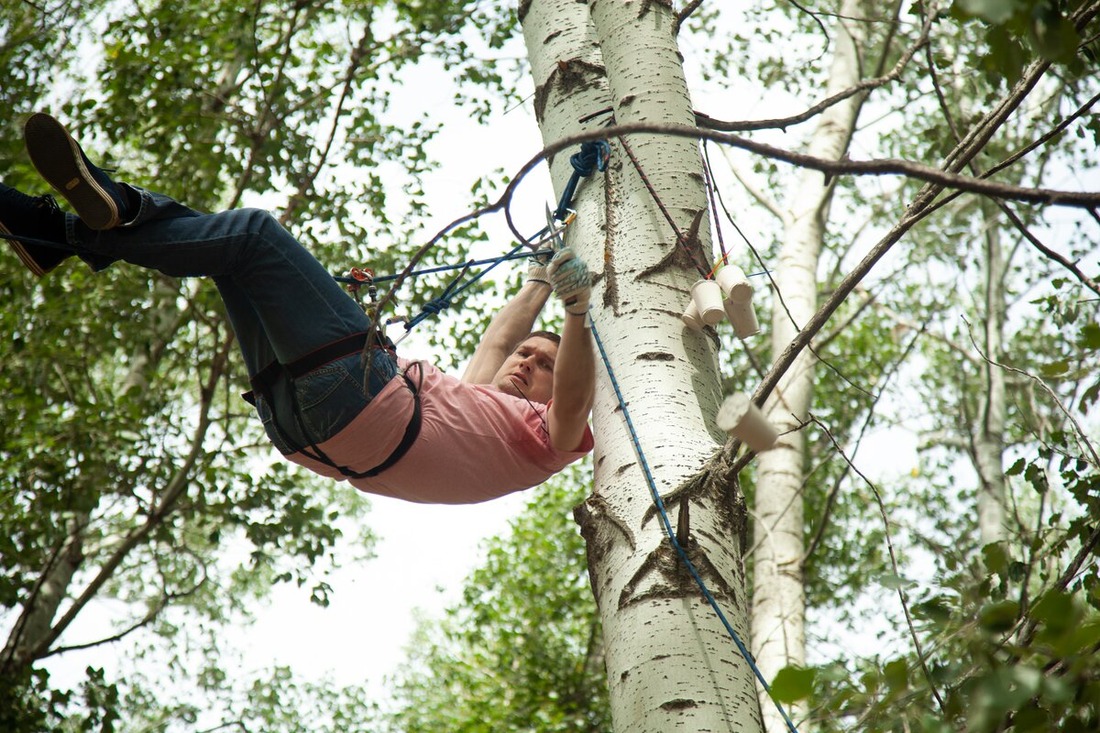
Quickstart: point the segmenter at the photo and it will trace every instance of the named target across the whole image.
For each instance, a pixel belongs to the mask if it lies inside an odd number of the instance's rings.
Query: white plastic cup
[[[701,331],[705,325],[701,317],[693,299],[691,299],[680,318],[687,327],[695,331]]]
[[[752,287],[745,273],[735,265],[726,265],[717,270],[715,277],[727,300],[735,302],[743,302],[751,299],[753,295]]]
[[[778,432],[746,393],[735,393],[726,398],[715,417],[719,428],[739,439],[757,453],[768,450],[774,446],[778,438]]]
[[[736,336],[743,340],[758,333],[760,329],[751,298],[743,302],[725,301],[724,310],[732,325]]]
[[[708,325],[714,325],[722,321],[726,316],[723,303],[723,293],[716,280],[700,279],[693,285],[691,291],[693,301],[702,321]]]

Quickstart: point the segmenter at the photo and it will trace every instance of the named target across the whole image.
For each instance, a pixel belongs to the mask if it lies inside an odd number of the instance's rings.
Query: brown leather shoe
[[[93,230],[106,230],[130,220],[136,212],[131,211],[124,190],[105,172],[91,163],[77,143],[58,120],[45,113],[36,113],[29,118],[24,128],[25,144],[32,163],[47,182],[70,203],[83,222]]]

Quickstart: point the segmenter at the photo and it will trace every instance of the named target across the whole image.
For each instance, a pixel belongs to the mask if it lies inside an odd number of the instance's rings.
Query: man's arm
[[[555,363],[553,394],[548,416],[551,444],[556,450],[575,451],[583,440],[594,398],[595,364],[591,335],[585,324],[591,293],[591,278],[587,266],[567,247],[555,254],[547,269],[547,275],[565,310],[565,321]]]
[[[552,291],[549,282],[529,279],[522,288],[493,318],[463,375],[463,381],[474,384],[489,384],[506,359],[532,330],[534,323]]]
[[[556,450],[571,451],[576,450],[584,437],[589,415],[592,408],[595,388],[595,359],[591,336],[585,324],[585,313],[575,314],[567,311],[556,359],[553,384],[553,398],[550,405],[548,418],[551,443]]]

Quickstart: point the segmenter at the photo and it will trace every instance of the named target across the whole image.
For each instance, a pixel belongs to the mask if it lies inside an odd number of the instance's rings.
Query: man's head
[[[492,380],[492,384],[502,391],[517,396],[525,397],[533,402],[548,403],[552,394],[554,366],[560,338],[557,334],[547,331],[536,331],[528,335],[506,359]]]

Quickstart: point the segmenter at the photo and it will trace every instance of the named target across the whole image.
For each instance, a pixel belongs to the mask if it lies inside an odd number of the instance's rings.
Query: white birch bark
[[[812,399],[815,370],[815,357],[807,350],[802,352],[779,382],[764,409],[781,436],[775,448],[760,455],[754,505],[752,649],[764,678],[770,682],[783,667],[805,664],[805,602],[803,581],[804,527],[803,497],[805,441],[797,426],[807,418]],[[780,355],[817,309],[817,269],[833,188],[821,173],[804,170],[785,214],[785,230],[775,277],[778,289],[772,315],[771,353]],[[859,49],[863,40],[862,23],[846,20],[867,15],[864,0],[844,0],[840,10],[826,97],[857,84],[861,76]],[[846,153],[863,98],[859,95],[824,111],[808,145],[809,155],[838,160]],[[767,732],[778,733],[788,728],[774,706],[762,704]],[[797,705],[788,713],[797,721],[806,710]],[[762,703],[767,703],[766,693],[760,689]]]
[[[981,546],[1007,541],[1006,487],[1003,463],[1005,420],[1005,377],[1002,369],[985,360],[982,364],[984,393],[978,425],[974,435],[974,458],[979,480],[977,503],[978,525]],[[1000,363],[1006,303],[1003,286],[1006,264],[1000,241],[1000,230],[995,224],[987,203],[982,210],[986,212],[985,251],[986,277],[984,327],[984,353],[988,360]]]
[[[30,664],[45,652],[57,612],[66,597],[74,575],[83,561],[84,532],[88,519],[88,513],[82,513],[68,522],[68,534],[58,552],[50,556],[38,583],[24,603],[23,610],[15,623],[0,655],[0,671],[15,674],[20,668]]]
[[[619,141],[613,139],[610,169],[583,184],[575,203],[579,215],[566,238],[599,277],[591,313],[621,388],[659,491],[664,495],[675,524],[682,496],[691,504],[689,554],[735,629],[746,639],[748,614],[740,552],[746,516],[734,487],[706,485],[680,486],[717,448],[710,431],[720,395],[714,342],[705,335],[685,331],[679,317],[696,273]],[[594,491],[575,513],[588,545],[589,571],[603,626],[614,728],[621,731],[663,733],[674,730],[761,730],[759,706],[750,669],[675,554],[658,519],[611,383],[601,368],[593,423],[596,436]],[[533,0],[519,9],[534,75],[539,122],[547,144],[579,130],[578,118],[611,107],[618,122],[647,121],[693,124],[693,116],[675,40],[673,13],[662,3],[596,0],[587,7],[572,0]],[[700,155],[694,141],[636,135],[626,141],[682,233],[707,211]],[[571,170],[557,159],[551,169],[559,192]],[[709,253],[709,235],[704,224],[697,233],[701,244]],[[588,124],[606,124],[606,115]]]

